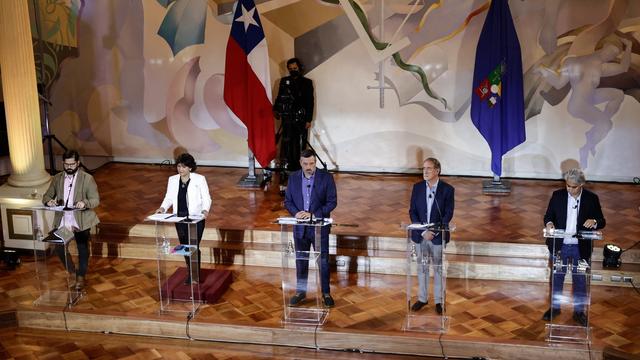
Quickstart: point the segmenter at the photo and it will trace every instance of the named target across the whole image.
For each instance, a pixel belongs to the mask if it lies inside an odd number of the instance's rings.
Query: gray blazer
[[[75,211],[74,216],[81,232],[98,224],[99,220],[93,209],[99,205],[100,201],[97,185],[93,177],[79,168],[76,174],[77,177],[74,192],[74,202],[83,201],[86,205],[86,210],[79,211]],[[62,199],[64,198],[64,170],[54,176],[46,192],[43,196],[42,201],[45,206],[48,201]],[[62,212],[56,212],[54,219],[55,227],[59,227],[63,214]]]

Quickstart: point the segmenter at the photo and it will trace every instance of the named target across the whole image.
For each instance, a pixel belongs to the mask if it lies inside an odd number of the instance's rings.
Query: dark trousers
[[[84,277],[87,273],[89,257],[89,247],[90,229],[83,230],[85,231],[74,232],[74,236],[78,252],[78,257],[79,267],[77,271],[71,256],[68,250],[65,255],[65,246],[59,245],[55,246],[55,251],[63,264],[66,264],[66,269],[69,273]]]
[[[295,171],[301,168],[299,163],[301,150],[306,148],[308,134],[308,130],[306,127],[306,122],[302,121],[297,122],[290,120],[283,119],[281,144],[280,145],[281,161],[286,161],[287,165],[287,170],[291,171]]]
[[[304,231],[302,232],[302,236],[294,236],[296,252],[296,265],[297,287],[297,292],[306,292],[307,284],[309,261],[309,251],[314,243],[315,233],[315,227],[304,227]],[[320,260],[319,258],[321,287],[323,294],[330,294],[329,246],[329,240],[328,231],[323,232],[320,241]]]
[[[551,307],[556,310],[560,308],[562,301],[562,292],[565,276],[568,268],[567,264],[571,264],[572,268],[573,295],[574,307],[574,312],[584,312],[587,300],[586,283],[586,277],[589,274],[577,273],[577,264],[580,259],[579,245],[575,245],[563,244],[560,252],[560,256],[563,266],[561,271],[556,271],[553,275],[553,283],[552,290],[553,294]],[[556,261],[554,256],[552,261]]]
[[[189,239],[189,235],[194,236],[194,234],[189,234],[189,225],[193,231],[193,225],[186,223],[176,223],[175,225],[178,237],[180,244],[189,245],[190,243]],[[205,219],[196,224],[197,240],[196,247],[197,245],[197,269],[198,279],[200,279],[201,252],[199,247],[203,234],[205,226]],[[191,275],[191,266],[190,257],[185,256],[185,262],[187,266],[187,271],[190,277]]]

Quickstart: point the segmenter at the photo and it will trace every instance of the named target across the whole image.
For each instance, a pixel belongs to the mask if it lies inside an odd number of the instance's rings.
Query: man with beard
[[[287,170],[291,171],[295,171],[300,169],[299,159],[301,151],[307,147],[308,130],[311,126],[314,108],[314,90],[312,81],[302,75],[302,65],[299,59],[292,58],[287,61],[287,68],[290,75],[283,78],[280,81],[278,93],[274,106],[274,113],[276,118],[282,121],[281,129],[280,154],[280,158],[281,164],[287,163]]]
[[[78,251],[79,268],[76,269],[69,253],[66,254],[66,270],[75,276],[76,280],[74,286],[77,291],[82,290],[85,285],[85,277],[87,272],[89,256],[89,245],[90,229],[100,222],[93,209],[99,205],[100,200],[96,182],[92,176],[80,169],[79,153],[75,150],[68,150],[62,155],[64,171],[59,173],[54,176],[47,191],[43,196],[43,204],[50,207],[59,206],[76,210],[72,211],[56,212],[54,218],[55,228],[65,227],[73,232]],[[61,261],[65,262],[64,246],[57,246],[56,251]]]
[[[325,170],[316,168],[316,157],[314,151],[305,148],[300,155],[299,162],[301,169],[291,174],[286,192],[284,205],[290,214],[300,221],[310,221],[314,219],[326,219],[331,217],[331,213],[337,206],[337,195],[335,182],[331,174]],[[330,226],[323,226],[320,233],[319,245],[315,237],[315,229],[311,226],[305,226],[295,225],[294,230],[294,240],[297,253],[296,260],[296,272],[297,282],[295,295],[290,299],[290,306],[298,306],[306,299],[308,269],[309,265],[308,254],[312,245],[315,251],[320,251],[320,276],[323,302],[325,307],[333,307],[335,303],[330,293],[329,244]],[[316,248],[318,244],[320,249]]]

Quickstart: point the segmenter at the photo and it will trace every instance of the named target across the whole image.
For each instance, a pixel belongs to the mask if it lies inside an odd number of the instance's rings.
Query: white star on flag
[[[234,21],[243,22],[244,24],[245,32],[246,32],[249,26],[252,25],[258,26],[258,25],[254,18],[254,13],[256,8],[254,7],[249,11],[247,11],[245,7],[242,4],[242,16],[240,16]]]

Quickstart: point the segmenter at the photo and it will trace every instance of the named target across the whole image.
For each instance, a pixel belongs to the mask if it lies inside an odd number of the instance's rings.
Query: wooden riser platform
[[[447,245],[448,278],[547,282],[549,278],[548,251],[545,245],[458,241],[453,240]],[[281,267],[281,235],[279,231],[260,230],[232,231],[232,235],[226,230],[206,228],[201,247],[204,264],[243,265],[277,267]],[[333,271],[402,275],[406,274],[406,240],[402,238],[378,237],[364,241],[356,236],[330,236],[330,251]],[[156,259],[155,237],[154,225],[140,224],[134,226],[123,228],[116,226],[101,225],[99,234],[94,237],[92,249],[94,256],[106,256],[139,259]],[[623,254],[623,266],[619,269],[602,269],[602,252],[595,249],[593,257],[593,274],[601,275],[601,280],[594,280],[591,284],[632,287],[630,283],[611,281],[612,276],[629,276],[640,280],[640,264],[635,261],[640,259],[640,250],[633,249]]]
[[[190,336],[197,339],[310,347],[315,347],[313,332],[282,327],[283,301],[279,268],[244,266],[216,266],[216,269],[233,270],[234,282],[216,304],[202,304],[196,317],[187,324],[186,313],[159,314],[156,261],[150,260],[92,257],[87,281],[86,294],[71,309],[34,307],[33,302],[38,296],[33,263],[25,262],[17,269],[0,277],[0,298],[15,308],[19,327],[116,333],[183,338]],[[540,318],[548,306],[548,287],[547,283],[447,279],[447,314],[450,318],[448,331],[442,339],[448,355],[471,356],[508,359],[555,358],[588,358],[585,345],[567,352],[567,346],[554,347],[545,342],[545,322]],[[402,332],[402,326],[407,312],[406,281],[405,276],[356,273],[333,273],[331,281],[331,291],[337,305],[331,309],[326,323],[315,336],[320,347],[339,349],[360,349],[368,351],[439,355],[438,335]],[[590,323],[593,329],[592,358],[597,358],[604,347],[611,346],[628,353],[640,353],[639,306],[633,289],[605,286],[592,287],[592,300]],[[52,261],[50,267],[53,280],[59,282],[64,273],[59,261]],[[573,325],[570,307],[564,307],[559,320]],[[420,314],[435,314],[433,304],[428,304]],[[168,271],[184,265],[176,262],[166,264]],[[569,294],[571,287],[566,284],[565,293]]]
[[[62,311],[20,310],[17,315],[20,327],[47,329],[136,335],[211,341],[233,342],[341,350],[346,349],[357,351],[379,353],[407,354],[438,357],[442,355],[441,343],[445,353],[451,358],[481,356],[492,359],[530,360],[544,358],[566,360],[581,360],[589,358],[589,348],[585,345],[556,344],[543,342],[502,341],[483,341],[466,339],[445,335],[439,340],[438,334],[425,334],[412,332],[400,333],[383,333],[347,332],[329,328],[307,328],[261,327],[201,322],[197,318],[188,322],[184,319],[158,317],[154,319],[131,316],[105,315],[68,311],[63,315]],[[593,349],[590,359],[602,359],[602,351]]]

